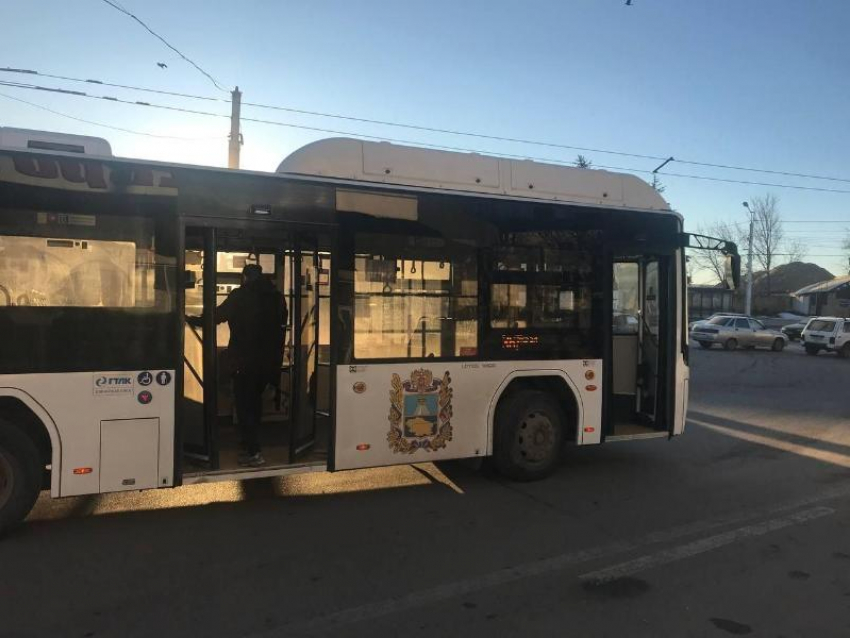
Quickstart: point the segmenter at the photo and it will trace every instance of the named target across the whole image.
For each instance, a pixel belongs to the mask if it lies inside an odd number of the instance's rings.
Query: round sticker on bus
[[[366,390],[367,387],[364,381],[359,381],[353,384],[353,391],[358,394],[363,394]]]

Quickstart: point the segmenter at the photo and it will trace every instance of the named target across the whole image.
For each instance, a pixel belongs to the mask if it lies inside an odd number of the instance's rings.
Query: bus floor
[[[262,467],[266,469],[294,465],[290,461],[290,422],[273,416],[264,418],[260,430],[260,442],[265,463]],[[239,429],[230,416],[220,416],[219,421],[218,443],[219,455],[219,471],[234,471],[246,469],[239,465],[239,456],[242,449]],[[327,461],[327,445],[329,429],[329,420],[327,416],[317,414],[314,444],[297,458],[296,464]],[[200,469],[204,467],[191,463],[196,467],[186,470]]]
[[[614,395],[612,406],[612,415],[613,427],[609,432],[609,436],[635,436],[653,434],[660,432],[639,415],[635,411],[635,395]]]

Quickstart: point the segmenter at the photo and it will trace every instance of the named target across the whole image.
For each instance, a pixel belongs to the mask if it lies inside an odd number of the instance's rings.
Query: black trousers
[[[243,448],[251,455],[261,452],[259,432],[262,414],[262,396],[267,384],[266,377],[256,372],[248,371],[237,371],[233,376],[235,408],[241,432]]]

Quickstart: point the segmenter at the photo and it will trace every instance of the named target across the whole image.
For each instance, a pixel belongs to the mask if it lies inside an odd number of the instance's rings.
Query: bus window
[[[475,251],[468,249],[448,249],[445,241],[437,238],[404,237],[405,241],[391,236],[357,234],[356,239],[355,281],[354,354],[356,359],[416,358],[475,356],[477,352],[477,315],[478,297],[477,266]],[[397,246],[404,246],[406,251],[399,251]]]
[[[173,250],[165,247],[174,242],[174,235],[152,218],[130,215],[98,215],[53,213],[29,211],[0,211],[0,331],[4,325],[17,336],[4,346],[4,359],[14,370],[105,369],[137,359],[142,363],[136,367],[167,367],[173,356],[173,335],[168,322],[176,303],[175,260]],[[122,348],[115,348],[113,343],[122,343]]]
[[[528,324],[527,286],[523,284],[496,283],[491,286],[491,326],[497,328],[525,328]]]

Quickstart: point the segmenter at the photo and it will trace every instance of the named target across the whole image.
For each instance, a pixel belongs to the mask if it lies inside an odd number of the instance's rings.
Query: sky
[[[665,197],[685,218],[686,230],[697,231],[723,219],[745,227],[748,217],[740,202],[773,192],[778,198],[787,236],[805,242],[808,260],[845,275],[849,263],[839,247],[850,228],[850,88],[849,3],[844,0],[631,0],[522,1],[434,0],[418,2],[255,0],[216,2],[193,0],[120,0],[121,5],[138,16],[228,89],[238,84],[247,102],[597,149],[841,178],[828,181],[671,163],[660,172]],[[134,21],[100,0],[0,0],[0,66],[225,99],[229,96]],[[0,86],[0,125],[106,137],[116,155],[215,166],[226,166],[228,119]],[[563,161],[573,160],[578,151],[412,130],[244,106],[242,116],[333,131]],[[242,168],[271,171],[295,148],[335,133],[243,122]],[[24,82],[229,115],[229,105],[0,72],[0,81]],[[594,165],[622,168],[645,179],[660,161],[582,150]],[[669,173],[843,191],[828,192],[677,177]],[[102,124],[176,139],[126,133],[63,117],[9,97]]]

